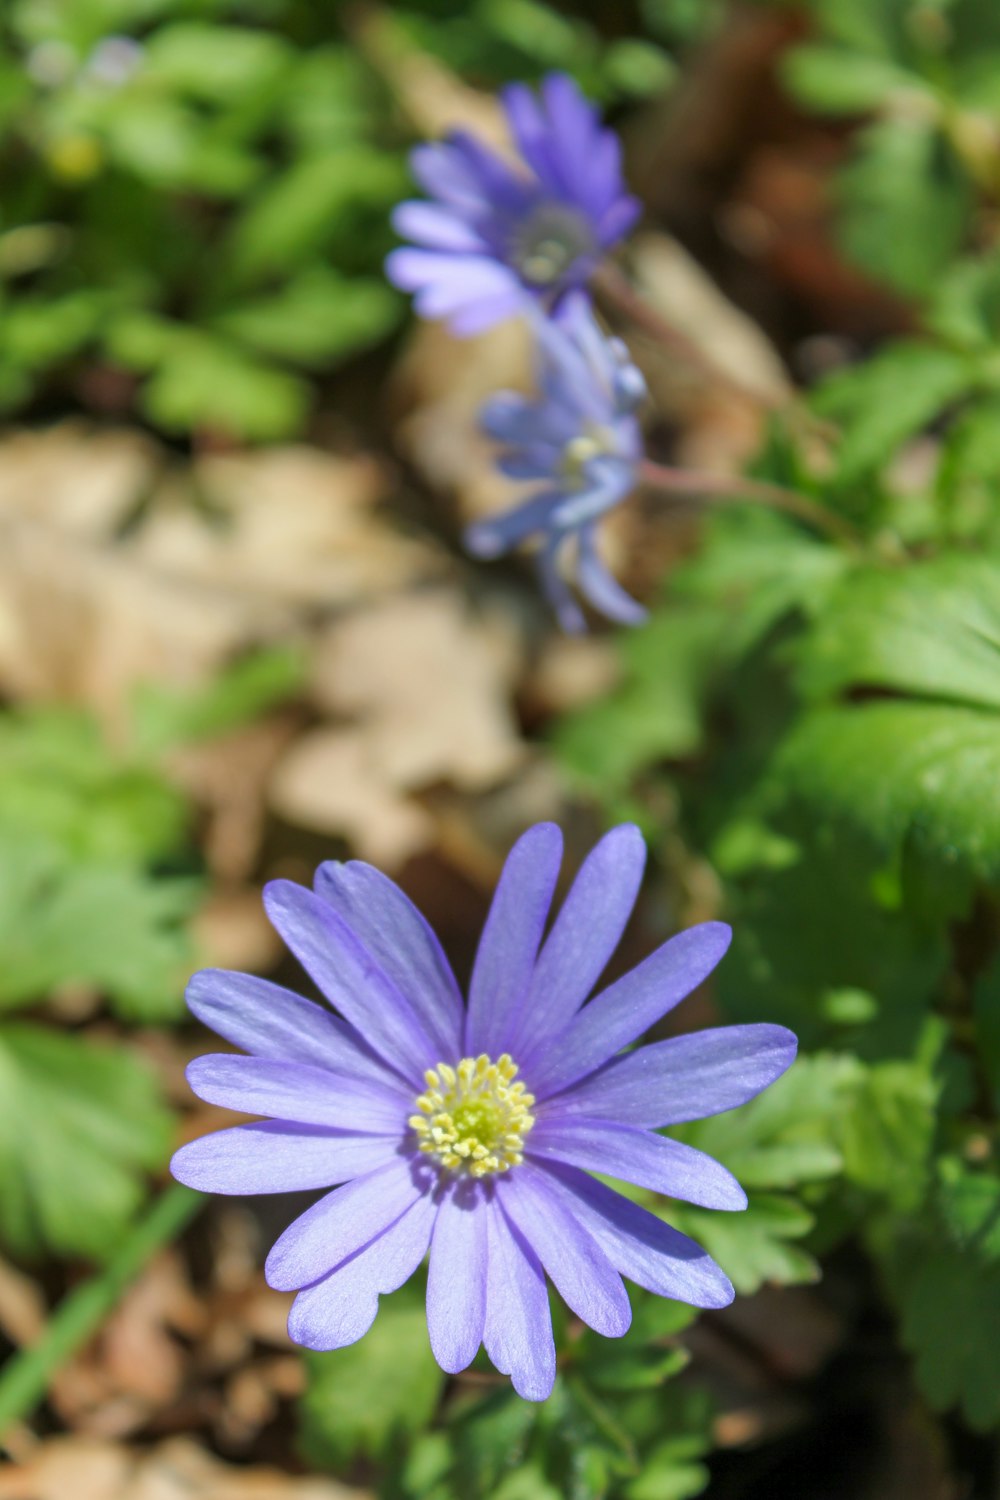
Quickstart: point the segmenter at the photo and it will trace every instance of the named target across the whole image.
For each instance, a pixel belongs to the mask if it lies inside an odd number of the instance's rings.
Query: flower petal
[[[297,1294],[288,1319],[288,1333],[295,1343],[317,1351],[337,1350],[357,1341],[369,1330],[377,1313],[379,1295],[392,1292],[405,1283],[416,1270],[427,1251],[436,1210],[431,1196],[419,1198],[392,1225],[326,1276]]]
[[[559,1107],[560,1115],[589,1114],[651,1129],[710,1116],[746,1103],[784,1073],[796,1056],[797,1041],[794,1034],[783,1026],[761,1023],[723,1027],[687,1034],[639,1048],[611,1062],[549,1103]]]
[[[407,1109],[411,1102],[403,1090],[388,1082],[382,1084],[317,1067],[233,1054],[209,1054],[196,1058],[188,1066],[186,1074],[191,1090],[207,1102],[247,1113],[303,1124],[318,1125],[360,1134],[395,1135],[398,1143],[406,1131]]]
[[[562,850],[562,834],[554,823],[541,823],[528,830],[515,844],[504,865],[478,949],[471,982],[465,1051],[472,1056],[484,1051],[494,1057],[505,1050],[526,995],[558,875]]]
[[[435,1358],[442,1369],[453,1374],[465,1369],[472,1361],[482,1341],[485,1317],[488,1255],[485,1198],[476,1185],[460,1184],[440,1203],[433,1231],[427,1289],[427,1316],[430,1341]]]
[[[548,1192],[545,1175],[526,1164],[497,1181],[497,1195],[504,1212],[536,1254],[565,1302],[586,1324],[606,1337],[621,1337],[631,1324],[631,1308],[621,1278],[599,1245],[559,1198]]]
[[[201,1191],[222,1194],[269,1194],[329,1187],[372,1171],[398,1154],[399,1137],[362,1136],[273,1120],[237,1126],[214,1132],[183,1145],[174,1155],[169,1169],[178,1180]]]
[[[593,525],[587,525],[581,531],[579,537],[578,586],[590,605],[608,620],[628,626],[637,626],[648,618],[648,611],[627,593],[610,572],[599,554]]]
[[[264,892],[264,903],[271,921],[286,944],[326,996],[371,1047],[411,1084],[421,1082],[424,1070],[439,1060],[433,1043],[396,986],[373,959],[342,917],[315,893],[285,879],[270,882]]]
[[[543,1401],[551,1394],[555,1376],[555,1351],[545,1277],[537,1255],[503,1213],[495,1198],[486,1204],[488,1239],[487,1309],[483,1341],[489,1358],[500,1372],[510,1375],[516,1392],[526,1400]]]
[[[543,1166],[553,1195],[561,1195],[568,1208],[577,1215],[622,1275],[655,1294],[680,1300],[699,1307],[714,1308],[726,1306],[734,1299],[734,1290],[728,1278],[702,1247],[653,1214],[575,1168],[552,1165]]]
[[[252,1055],[334,1069],[385,1082],[394,1077],[390,1069],[365,1045],[356,1030],[318,1005],[278,985],[252,975],[217,969],[197,971],[187,986],[186,998],[189,1009],[202,1023],[228,1041]]]
[[[456,212],[435,204],[422,201],[408,201],[398,204],[392,215],[392,223],[398,235],[429,248],[451,252],[482,253],[485,247],[481,238],[472,226]]]
[[[593,988],[619,943],[634,906],[644,870],[646,851],[641,834],[634,825],[624,824],[607,833],[585,859],[538,957],[513,1050],[517,1058],[545,1050],[553,1036],[564,1030]]]
[[[319,866],[315,881],[316,892],[334,907],[377,964],[405,998],[434,1046],[438,1060],[450,1060],[461,1045],[464,1010],[462,997],[448,961],[434,932],[416,907],[394,882],[370,865],[356,860],[344,863],[329,861]]]
[[[729,1171],[707,1154],[676,1140],[634,1127],[592,1117],[540,1119],[525,1144],[531,1159],[549,1159],[605,1174],[666,1195],[709,1208],[740,1211],[747,1206],[746,1194]]]
[[[428,1175],[408,1158],[400,1157],[390,1163],[327,1194],[290,1225],[271,1248],[264,1269],[269,1286],[277,1290],[298,1290],[320,1279],[387,1229],[429,1189]]]
[[[644,1032],[696,988],[711,973],[729,946],[732,930],[722,922],[706,922],[678,934],[583,1008],[552,1049],[549,1057],[532,1071],[532,1091],[540,1098],[548,1097],[589,1074]]]

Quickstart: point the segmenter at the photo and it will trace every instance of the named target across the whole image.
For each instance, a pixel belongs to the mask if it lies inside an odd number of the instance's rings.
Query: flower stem
[[[856,548],[860,540],[853,526],[844,518],[814,500],[795,491],[765,482],[739,476],[729,477],[671,468],[645,459],[639,470],[640,481],[647,488],[661,493],[723,503],[759,503],[792,515],[840,542]]]
[[[605,260],[591,278],[595,290],[624,317],[687,367],[700,373],[707,383],[724,386],[742,399],[768,411],[786,411],[795,398],[785,401],[769,395],[738,380],[712,360],[693,339],[673,324],[635,288],[631,281],[613,261]]]
[[[156,1201],[146,1216],[126,1235],[110,1262],[97,1274],[67,1295],[51,1318],[39,1340],[10,1358],[0,1375],[0,1442],[6,1437],[11,1427],[29,1417],[47,1390],[56,1371],[96,1333],[126,1287],[156,1251],[179,1235],[205,1202],[204,1196],[178,1184],[172,1184]]]

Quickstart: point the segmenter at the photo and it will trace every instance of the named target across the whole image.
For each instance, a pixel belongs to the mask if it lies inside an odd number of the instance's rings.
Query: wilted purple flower
[[[394,213],[395,228],[418,247],[398,249],[387,258],[387,275],[401,289],[414,292],[417,312],[425,318],[447,318],[455,334],[474,335],[529,304],[551,308],[568,289],[584,286],[604,253],[633,226],[641,206],[624,188],[618,137],[601,126],[598,113],[568,76],[557,74],[543,80],[540,102],[526,85],[512,85],[502,95],[507,122],[524,167],[519,171],[466,132],[455,132],[444,142],[420,146],[411,155],[413,175],[433,200],[403,203]]]
[[[174,1156],[173,1173],[190,1186],[221,1193],[267,1193],[337,1186],[290,1225],[267,1256],[266,1275],[274,1288],[298,1291],[288,1322],[292,1339],[313,1349],[334,1350],[360,1339],[375,1318],[379,1296],[405,1283],[430,1249],[426,1313],[433,1353],[447,1372],[464,1370],[481,1346],[525,1399],[543,1400],[553,1388],[555,1357],[545,1275],[577,1315],[601,1334],[620,1337],[630,1325],[623,1275],[658,1294],[705,1307],[723,1307],[734,1295],[726,1275],[696,1243],[587,1174],[598,1172],[711,1208],[741,1209],[747,1201],[736,1180],[714,1159],[658,1132],[659,1127],[727,1110],[756,1095],[791,1064],[796,1039],[779,1025],[740,1025],[673,1038],[635,1051],[621,1052],[703,980],[726,950],[730,929],[713,921],[683,932],[585,1005],[624,929],[640,884],[645,852],[639,831],[627,824],[608,833],[587,859],[543,942],[563,847],[558,827],[541,823],[522,836],[506,862],[478,950],[467,1008],[435,935],[401,890],[364,863],[324,863],[312,891],[281,879],[264,896],[272,923],[340,1015],[262,979],[213,969],[194,976],[187,997],[194,1015],[251,1055],[202,1056],[187,1071],[193,1091],[209,1102],[270,1118],[197,1139]]]
[[[524,504],[474,523],[466,532],[465,545],[476,557],[495,558],[536,534],[542,538],[537,558],[542,586],[566,631],[583,630],[584,618],[560,572],[561,555],[568,542],[577,543],[576,579],[581,592],[597,611],[622,624],[640,624],[647,612],[618,585],[601,561],[597,544],[597,522],[632,490],[643,449],[639,424],[634,413],[647,392],[644,381],[621,340],[604,336],[582,295],[568,299],[557,320],[535,319],[540,396],[533,399],[505,391],[486,401],[479,417],[485,431],[506,446],[497,465],[509,478],[537,482],[542,488]]]

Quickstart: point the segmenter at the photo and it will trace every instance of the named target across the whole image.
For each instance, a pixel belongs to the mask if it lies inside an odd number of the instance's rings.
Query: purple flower
[[[425,318],[447,318],[455,334],[473,335],[531,304],[551,309],[568,289],[585,285],[603,254],[633,226],[641,207],[625,190],[617,136],[602,127],[597,112],[568,77],[556,73],[543,81],[541,103],[525,85],[513,85],[502,94],[507,122],[524,167],[518,171],[468,133],[456,132],[444,142],[420,146],[411,155],[413,175],[433,200],[402,203],[394,214],[394,227],[417,247],[398,249],[387,258],[387,275],[402,290],[414,292],[417,312]]]
[[[512,392],[499,393],[484,404],[479,418],[485,431],[505,446],[497,465],[510,478],[535,482],[542,487],[524,504],[475,523],[466,531],[465,545],[476,556],[493,559],[532,535],[542,536],[537,558],[542,586],[565,630],[576,632],[585,628],[584,618],[559,570],[566,544],[576,541],[576,579],[582,594],[598,612],[617,622],[634,625],[646,618],[646,611],[610,576],[597,551],[597,521],[620,503],[633,488],[644,445],[635,411],[646,395],[645,383],[622,341],[603,335],[583,295],[568,298],[557,320],[535,319],[541,397],[531,400]]]
[[[740,1025],[688,1035],[623,1052],[710,973],[729,945],[729,928],[712,921],[679,934],[585,1005],[627,923],[642,877],[645,846],[629,824],[609,832],[586,859],[548,935],[544,936],[563,844],[557,827],[541,823],[522,836],[506,862],[480,942],[466,1007],[436,936],[397,886],[366,863],[324,863],[311,890],[281,879],[264,895],[271,921],[338,1014],[263,979],[210,969],[194,976],[187,997],[194,1015],[249,1054],[202,1056],[189,1067],[190,1086],[206,1101],[270,1118],[220,1131],[184,1146],[172,1160],[175,1177],[202,1190],[243,1195],[335,1187],[290,1225],[267,1256],[266,1273],[271,1287],[298,1291],[288,1322],[292,1339],[315,1350],[337,1349],[361,1338],[375,1318],[379,1296],[402,1285],[430,1250],[426,1313],[433,1352],[446,1372],[464,1370],[481,1346],[527,1400],[543,1400],[554,1385],[555,1355],[545,1277],[580,1318],[603,1335],[620,1337],[629,1327],[630,1309],[622,1275],[657,1294],[709,1308],[727,1305],[734,1293],[724,1273],[696,1243],[589,1175],[594,1171],[711,1208],[741,1209],[746,1196],[729,1172],[701,1152],[657,1132],[659,1127],[727,1110],[754,1096],[787,1068],[796,1050],[793,1034],[775,1025]]]

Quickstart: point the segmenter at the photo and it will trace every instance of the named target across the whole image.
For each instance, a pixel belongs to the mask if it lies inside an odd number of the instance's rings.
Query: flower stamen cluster
[[[424,1073],[427,1090],[415,1099],[418,1112],[407,1121],[419,1138],[419,1151],[430,1155],[449,1172],[466,1172],[475,1178],[506,1172],[523,1161],[524,1139],[536,1121],[530,1112],[535,1100],[521,1081],[514,1082],[519,1068],[506,1052],[494,1062],[484,1053],[475,1058],[465,1057],[454,1067],[443,1062]]]

